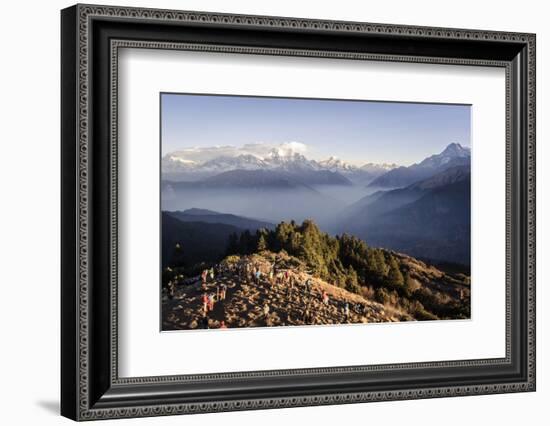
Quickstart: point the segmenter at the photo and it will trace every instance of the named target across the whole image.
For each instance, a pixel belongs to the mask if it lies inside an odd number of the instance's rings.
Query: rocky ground
[[[162,321],[163,330],[180,330],[206,328],[202,302],[203,294],[217,294],[223,283],[227,288],[226,300],[216,300],[213,309],[206,314],[209,328],[219,328],[222,320],[228,328],[247,327],[336,324],[408,321],[413,319],[408,313],[378,303],[325,282],[311,275],[303,263],[294,258],[282,253],[263,252],[249,256],[231,256],[218,265],[214,280],[209,277],[205,285],[198,277],[196,281],[178,285],[171,298],[167,292],[163,292]],[[276,283],[268,280],[268,273],[274,264],[276,271],[288,272],[289,279],[284,283]],[[252,276],[243,273],[247,264],[250,271],[257,267],[263,274],[258,283]],[[323,293],[328,294],[328,303],[323,303]],[[308,290],[305,283],[310,278],[310,286]],[[349,310],[344,309],[347,303]]]

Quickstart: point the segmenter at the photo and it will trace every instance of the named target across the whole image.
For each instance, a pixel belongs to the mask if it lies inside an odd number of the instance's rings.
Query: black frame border
[[[254,16],[86,5],[77,5],[61,11],[61,60],[62,262],[61,305],[62,337],[61,414],[75,420],[146,416],[299,406],[511,392],[535,391],[535,36],[530,34]],[[510,190],[507,217],[507,276],[510,280],[510,336],[506,359],[392,365],[370,368],[348,367],[192,376],[177,376],[119,379],[117,374],[116,339],[116,228],[112,214],[116,199],[116,132],[116,110],[111,101],[116,89],[116,68],[112,48],[135,45],[147,48],[179,48],[183,45],[209,51],[217,48],[238,53],[253,51],[261,54],[284,55],[296,50],[299,55],[359,59],[369,56],[374,60],[414,58],[416,62],[501,66],[507,68],[507,132],[509,136],[507,175]]]

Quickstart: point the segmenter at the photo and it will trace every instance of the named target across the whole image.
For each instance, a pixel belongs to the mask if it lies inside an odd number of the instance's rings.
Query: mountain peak
[[[356,167],[348,163],[347,163],[335,156],[331,156],[325,160],[318,161],[318,165],[329,170],[334,171],[351,171],[356,169]]]
[[[370,182],[368,186],[375,187],[380,187],[393,188],[404,187],[416,182],[426,179],[442,171],[451,167],[465,165],[469,167],[471,154],[470,148],[462,146],[458,143],[449,143],[441,153],[432,155],[426,158],[419,163],[416,163],[408,167],[399,167],[391,170]]]
[[[454,165],[455,162],[469,162],[470,156],[470,148],[464,147],[458,143],[450,143],[440,154],[436,154],[426,158],[422,162],[417,165],[410,166],[412,167],[418,166],[423,167],[440,167]]]
[[[440,155],[446,156],[457,157],[463,157],[470,156],[470,149],[466,147],[464,147],[459,143],[450,143],[442,152]]]
[[[376,170],[384,171],[388,171],[400,167],[395,163],[374,163],[370,162],[365,164],[361,166],[361,170],[372,171],[378,171]]]

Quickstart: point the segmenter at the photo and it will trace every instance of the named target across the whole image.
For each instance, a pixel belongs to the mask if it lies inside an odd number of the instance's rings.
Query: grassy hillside
[[[363,240],[347,235],[332,237],[322,231],[311,221],[305,221],[301,224],[281,222],[274,230],[261,229],[256,232],[235,232],[230,235],[225,259],[211,264],[217,272],[209,287],[202,288],[192,268],[176,267],[164,269],[163,282],[165,288],[164,323],[167,328],[194,328],[193,322],[201,318],[200,298],[203,293],[215,291],[223,283],[228,286],[229,297],[223,303],[223,310],[210,319],[214,321],[231,320],[234,326],[254,326],[264,321],[266,325],[304,324],[303,313],[313,309],[321,315],[314,323],[339,323],[343,321],[342,310],[347,302],[350,306],[358,305],[356,315],[350,312],[344,322],[357,322],[470,318],[470,276],[455,271],[447,272],[409,256],[388,250],[369,247]],[[268,277],[270,271],[286,271],[296,283],[291,292],[284,286],[274,286]],[[257,282],[241,270],[244,265],[261,270],[262,279]],[[334,304],[317,306],[323,291],[334,295]],[[258,314],[266,303],[277,313],[277,318],[264,315],[260,321]],[[314,289],[307,289],[302,285],[309,277],[315,284]],[[367,313],[366,306],[372,307],[377,314]],[[383,314],[376,310],[377,306],[384,310]]]

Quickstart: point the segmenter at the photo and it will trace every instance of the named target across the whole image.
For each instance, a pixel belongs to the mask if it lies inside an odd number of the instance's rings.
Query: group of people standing
[[[289,269],[281,266],[274,262],[267,265],[258,263],[247,257],[243,257],[240,262],[223,262],[218,265],[202,270],[200,277],[200,289],[202,293],[200,297],[201,311],[202,315],[199,322],[200,328],[211,328],[211,317],[217,303],[223,303],[227,296],[227,284],[216,282],[216,277],[222,278],[227,275],[238,276],[237,285],[242,283],[267,284],[268,288],[274,286],[284,286],[286,290],[286,295],[288,299],[296,287],[302,287],[304,293],[300,292],[300,299],[303,303],[302,322],[306,324],[312,324],[319,323],[319,309],[315,307],[315,300],[319,300],[322,305],[327,306],[331,305],[335,306],[342,316],[344,321],[349,322],[352,308],[348,302],[332,301],[326,289],[320,291],[314,291],[312,278],[308,277],[303,281],[299,280],[296,275],[291,273]],[[270,304],[266,300],[261,306],[261,313],[267,322],[271,311]],[[221,315],[215,315],[224,319],[219,321],[219,328],[223,329],[228,327],[225,320],[225,312]],[[169,286],[169,292],[173,296],[174,288]],[[289,320],[289,312],[285,320]],[[225,310],[223,304],[221,310]],[[360,306],[362,312],[364,307]]]
[[[202,309],[205,314],[214,310],[214,306],[216,302],[225,301],[227,292],[227,287],[224,283],[216,287],[216,293],[210,292],[212,293],[203,292],[201,299],[202,305]]]
[[[215,283],[216,271],[213,267],[202,270],[201,275],[200,274],[201,282],[201,286],[202,294],[200,299],[202,308],[202,316],[200,322],[201,328],[208,329],[210,328],[210,320],[209,315],[214,309],[216,304],[225,301],[227,294],[227,285],[223,283],[216,285],[215,292],[211,291],[208,291],[208,282]],[[219,329],[224,329],[228,328],[224,320],[219,323]],[[220,272],[219,266],[217,264],[216,269]]]
[[[247,260],[247,261],[239,263],[236,267],[238,271],[239,279],[246,282],[253,282],[257,284],[264,283],[271,285],[288,285],[292,288],[294,285],[294,277],[290,274],[288,269],[279,268],[275,263],[271,264],[266,268],[262,269],[260,265],[252,263],[253,262]]]
[[[244,262],[228,264],[223,263],[203,270],[200,275],[202,295],[200,299],[202,308],[202,316],[200,322],[201,328],[210,328],[210,321],[209,314],[214,310],[216,303],[224,301],[227,295],[227,288],[226,284],[217,285],[215,293],[208,290],[208,284],[214,284],[216,275],[237,274],[240,282],[254,283],[258,285],[262,283],[266,283],[270,285],[287,285],[287,296],[294,287],[294,278],[290,275],[288,270],[283,270],[278,268],[275,263],[272,264],[262,270],[261,265],[256,264],[246,258]],[[269,303],[265,302],[261,307],[261,312],[264,318],[268,319],[271,309]],[[222,320],[219,328],[227,328],[227,324]],[[310,286],[309,278],[306,286]]]

